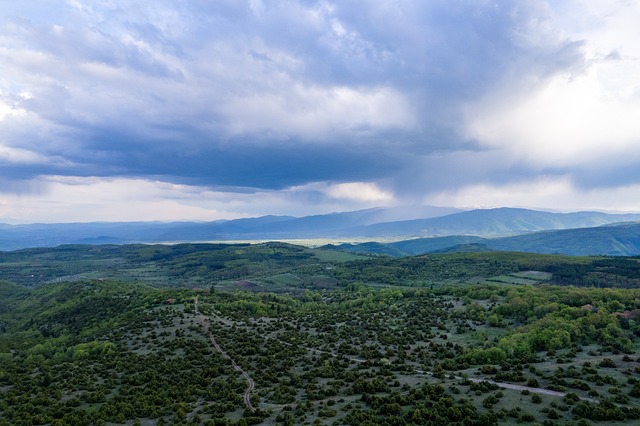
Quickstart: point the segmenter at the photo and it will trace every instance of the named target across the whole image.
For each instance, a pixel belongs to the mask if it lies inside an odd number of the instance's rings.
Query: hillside
[[[545,231],[501,239],[491,239],[486,241],[487,247],[498,250],[516,250],[540,253],[557,253],[575,255],[640,256],[640,223],[623,223],[619,224],[590,228],[585,228],[551,231]]]
[[[334,290],[341,284],[357,282],[379,285],[425,286],[440,283],[475,283],[493,275],[517,274],[523,271],[535,270],[550,274],[544,281],[565,284],[590,283],[605,287],[612,285],[640,288],[640,265],[635,258],[586,257],[499,251],[461,250],[465,252],[444,254],[441,248],[439,254],[393,257],[379,254],[366,256],[338,251],[337,246],[312,249],[292,244],[271,242],[258,244],[193,244],[161,245],[69,245],[52,248],[38,248],[0,253],[0,267],[7,291],[18,294],[21,287],[37,287],[90,280],[128,282],[161,288],[203,288],[207,289],[265,291],[282,293],[309,290]],[[381,244],[374,243],[366,246],[380,251]]]
[[[0,253],[0,268],[6,281],[0,281],[0,425],[169,424],[231,425],[315,424],[446,425],[553,424],[636,424],[640,416],[640,384],[634,378],[640,331],[640,261],[630,258],[574,257],[506,252],[363,258],[330,250],[314,250],[283,243],[257,244],[207,244],[96,246],[65,246]]]
[[[636,220],[640,220],[640,215],[626,214],[617,215],[595,212],[555,213],[525,209],[505,208],[496,209],[480,209],[462,212],[441,217],[398,222],[383,223],[361,227],[349,230],[347,234],[365,237],[382,237],[405,236],[427,237],[459,235],[467,235],[491,237],[511,235],[537,231],[601,226],[607,224]]]
[[[462,251],[516,251],[536,253],[557,254],[580,256],[598,255],[617,256],[640,256],[640,223],[622,223],[611,225],[587,228],[544,231],[535,232],[508,237],[496,238],[486,238],[471,236],[455,236],[411,239],[392,243],[376,243],[345,244],[335,247],[335,249],[356,253],[381,254],[396,256],[418,255],[428,253],[446,253]]]

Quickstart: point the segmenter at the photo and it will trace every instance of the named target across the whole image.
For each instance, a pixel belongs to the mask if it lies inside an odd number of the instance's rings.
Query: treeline
[[[484,257],[452,255],[426,255],[421,256],[402,258],[394,258],[382,257],[348,262],[337,265],[332,275],[342,282],[351,282],[358,281],[368,283],[380,283],[392,285],[412,285],[417,286],[435,284],[451,281],[464,281],[476,277],[485,277],[507,273],[518,272],[521,268],[520,263],[514,260],[489,257]]]
[[[487,277],[533,270],[552,273],[551,284],[607,288],[640,288],[640,259],[636,257],[603,258],[597,257],[577,257],[501,252],[499,253],[474,253],[439,255],[427,255],[402,258],[376,257],[365,260],[347,262],[337,266],[333,276],[344,281],[358,281],[383,284],[424,285],[447,282],[464,282],[479,277]]]
[[[428,286],[456,282],[480,282],[495,276],[533,270],[552,273],[550,282],[555,284],[593,287],[640,288],[640,259],[633,257],[577,257],[507,252],[436,254],[399,258],[379,256],[360,259],[352,254],[327,250],[316,250],[285,243],[272,242],[259,244],[204,244],[93,246],[72,245],[46,249],[31,249],[12,252],[0,252],[0,265],[3,270],[3,278],[18,284],[35,285],[57,281],[81,280],[86,275],[152,283],[156,286],[172,287],[188,285],[194,286],[204,282],[252,279],[268,281],[277,274],[292,273],[304,284],[325,279],[346,285],[352,282],[374,283],[387,285]]]
[[[640,288],[640,263],[638,257],[628,258],[620,257],[622,258],[600,258],[584,264],[571,264],[565,263],[551,264],[545,267],[545,271],[553,273],[552,283],[566,285],[602,287],[635,288]]]

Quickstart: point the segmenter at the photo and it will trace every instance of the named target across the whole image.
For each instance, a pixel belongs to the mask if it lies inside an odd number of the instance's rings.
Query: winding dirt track
[[[253,379],[226,353],[217,342],[213,334],[209,330],[209,324],[208,320],[204,315],[199,313],[198,308],[198,296],[196,296],[194,303],[194,310],[199,322],[203,325],[204,331],[209,337],[210,340],[215,349],[224,357],[230,360],[233,368],[243,376],[247,382],[247,387],[243,395],[244,402],[248,409],[252,412],[256,411],[251,402],[251,393],[255,388],[255,383]]]
[[[489,383],[494,384],[504,389],[519,390],[519,391],[526,390],[532,393],[561,397],[568,395],[564,392],[555,391],[548,389],[541,388],[537,388],[509,383],[500,382],[496,382],[492,380],[487,379],[469,378],[470,381],[478,383],[485,381]],[[591,398],[578,396],[579,399],[585,401],[595,403],[599,402],[597,399]]]
[[[507,389],[521,391],[526,390],[532,393],[559,397],[563,397],[567,395],[567,393],[547,389],[502,382],[497,382],[493,380],[484,378],[473,378],[469,377],[468,380],[475,383],[479,383],[485,381],[489,383],[494,384],[503,389]],[[337,353],[328,351],[310,348],[305,348],[311,352],[328,354],[337,359],[338,355]],[[345,358],[358,363],[363,363],[367,361],[366,359],[348,356],[342,356]],[[578,396],[580,400],[595,403],[600,402],[596,399],[587,397]],[[417,369],[415,373],[432,376],[432,372]],[[456,376],[456,380],[462,380],[462,377]],[[286,345],[292,345],[291,343],[282,342]]]
[[[467,379],[472,382],[477,383],[485,382],[496,385],[500,388],[504,389],[517,390],[521,391],[526,390],[532,393],[559,397],[563,397],[567,395],[567,393],[541,388],[532,387],[504,382],[497,382],[493,380],[484,378],[474,378],[468,377]],[[596,403],[599,401],[595,399],[587,397],[578,396],[580,400]],[[416,373],[433,376],[432,372],[420,370],[416,370]],[[464,379],[457,375],[455,378],[459,380]]]
[[[248,385],[243,396],[244,402],[248,409],[255,413],[256,410],[251,403],[250,395],[255,388],[255,382],[220,346],[211,332],[209,332],[209,325],[208,320],[204,315],[199,313],[197,306],[198,300],[197,295],[194,303],[195,313],[199,321],[203,324],[204,330],[208,335],[212,344],[218,352],[231,361],[233,368],[241,374],[246,380]],[[494,384],[503,389],[517,390],[521,391],[526,390],[532,393],[560,397],[564,397],[567,393],[546,389],[501,382],[496,382],[490,379],[468,378],[470,381],[478,383],[484,381]],[[311,348],[306,348],[309,352],[325,353],[334,357],[338,357],[337,353]],[[359,357],[344,357],[359,364],[368,361]],[[579,396],[580,400],[597,403],[597,399]],[[419,374],[432,375],[431,371],[415,370]],[[292,345],[291,343],[281,342],[287,345]],[[462,379],[460,376],[455,379]]]

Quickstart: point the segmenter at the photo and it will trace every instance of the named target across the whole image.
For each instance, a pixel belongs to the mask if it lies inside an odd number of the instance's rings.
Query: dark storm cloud
[[[126,145],[116,150],[108,150],[125,136],[112,131],[101,144],[93,161],[83,155],[72,159],[82,165],[73,167],[77,176],[104,176],[117,175],[148,176],[178,183],[216,186],[264,189],[279,189],[321,181],[366,181],[390,177],[399,171],[407,162],[401,155],[373,150],[363,151],[348,144],[329,146],[314,145],[294,149],[287,144],[283,145],[273,144],[267,145],[256,143],[249,145],[246,141],[236,142],[232,140],[223,146],[211,144],[204,148],[195,143],[191,150],[186,144],[179,148],[145,141]],[[44,168],[40,165],[31,167],[30,172],[60,173],[62,168],[52,165]]]
[[[576,170],[576,180],[587,187],[603,181],[634,183],[631,163],[616,174],[604,165],[592,181],[586,172],[592,163],[533,162],[512,146],[535,147],[536,140],[527,140],[528,127],[516,136],[500,127],[500,114],[560,76],[584,75],[592,64],[587,58],[585,41],[559,27],[558,13],[570,13],[571,3],[547,4],[536,1],[451,2],[443,0],[421,1],[233,1],[156,2],[145,4],[122,1],[103,3],[75,1],[62,4],[31,2],[9,5],[0,19],[0,75],[0,158],[5,178],[25,180],[43,175],[155,178],[168,182],[260,190],[276,190],[318,182],[375,182],[407,198],[482,182],[493,185],[529,179],[539,174],[565,176]],[[494,110],[498,125],[487,126],[485,114]],[[616,50],[615,62],[609,54],[608,63],[622,63],[626,52]]]
[[[28,17],[32,10],[16,10],[13,14],[25,14],[23,22],[16,23],[29,50],[20,52],[11,76],[33,97],[17,103],[34,119],[65,128],[49,135],[55,147],[68,145],[57,140],[75,139],[72,153],[42,148],[39,135],[27,149],[70,158],[69,169],[47,166],[40,171],[84,175],[88,164],[102,173],[165,175],[172,179],[193,178],[212,184],[280,188],[308,181],[387,178],[401,167],[399,156],[389,161],[374,160],[393,149],[404,153],[409,168],[413,154],[452,149],[471,143],[456,132],[457,105],[490,90],[508,74],[524,72],[533,64],[540,69],[535,74],[556,72],[581,62],[577,46],[564,40],[553,46],[538,46],[525,40],[531,29],[526,27],[536,10],[525,3],[452,3],[443,1],[383,3],[339,2],[273,2],[207,2],[139,8],[123,3],[103,10],[96,6],[58,11],[58,18],[46,25]],[[385,86],[404,98],[415,123],[391,122],[378,127],[376,116],[358,116],[350,129],[342,121],[321,123],[316,137],[299,128],[250,128],[251,117],[244,118],[242,111],[225,112],[223,106],[240,98],[265,97],[257,108],[268,108],[273,95],[287,90],[292,84],[302,87],[300,95],[284,99],[283,111],[306,108],[320,109],[334,87],[354,87],[361,96]],[[239,130],[229,130],[234,121],[244,122]]]

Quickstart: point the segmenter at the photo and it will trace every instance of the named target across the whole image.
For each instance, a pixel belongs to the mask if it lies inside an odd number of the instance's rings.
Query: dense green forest
[[[255,244],[71,246],[0,253],[0,425],[171,424],[320,424],[355,425],[636,424],[640,419],[640,298],[638,258],[574,257],[501,252],[434,255],[400,258],[363,256],[278,243]]]

